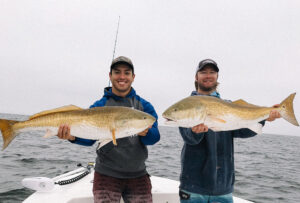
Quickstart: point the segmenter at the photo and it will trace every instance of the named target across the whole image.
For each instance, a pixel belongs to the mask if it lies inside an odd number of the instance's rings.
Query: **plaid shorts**
[[[152,203],[152,197],[151,190],[152,188],[150,179],[148,174],[141,177],[136,178],[124,179],[116,178],[100,174],[96,172],[94,174],[94,182],[93,186],[94,202],[97,203],[119,203],[122,196],[125,203]]]

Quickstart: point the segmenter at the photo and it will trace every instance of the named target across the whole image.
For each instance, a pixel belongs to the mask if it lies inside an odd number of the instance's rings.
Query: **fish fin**
[[[281,102],[278,108],[273,108],[276,110],[278,109],[279,112],[284,119],[292,124],[296,126],[299,126],[299,124],[295,116],[293,106],[293,101],[296,94],[297,93],[292,93],[294,94],[289,95],[285,100]]]
[[[14,124],[19,122],[20,121],[16,121],[10,120],[0,119],[0,129],[2,134],[3,140],[3,145],[2,150],[4,150],[16,136],[17,135],[13,130],[12,128]]]
[[[256,123],[252,125],[247,127],[249,129],[258,134],[262,134],[262,129],[263,125],[259,123]]]
[[[113,143],[116,147],[117,144],[115,134],[115,129],[112,129],[111,131],[112,135]]]
[[[214,117],[212,117],[210,116],[209,118],[214,121],[217,122],[222,123],[226,123],[226,121],[222,119]]]
[[[240,100],[233,101],[232,103],[238,105],[248,107],[261,107],[253,104],[251,104],[247,102],[242,99],[238,99]]]
[[[65,106],[49,110],[46,110],[33,115],[29,117],[29,120],[31,120],[38,117],[53,113],[64,112],[77,110],[81,110],[83,109],[74,105],[68,105],[66,106]]]
[[[55,134],[55,133],[49,129],[47,129],[45,135],[44,134],[43,138],[48,138],[56,135]]]

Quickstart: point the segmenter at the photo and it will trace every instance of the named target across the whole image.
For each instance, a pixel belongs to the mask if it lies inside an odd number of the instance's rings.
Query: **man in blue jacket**
[[[232,203],[233,199],[232,194],[235,177],[234,168],[234,153],[233,138],[246,138],[255,136],[257,134],[248,129],[243,129],[228,131],[215,132],[211,130],[204,124],[200,124],[191,128],[179,128],[182,137],[184,141],[181,157],[181,162],[180,191],[179,193],[181,202],[190,203]],[[217,82],[219,69],[217,63],[209,58],[200,62],[197,68],[195,78],[195,83],[196,91],[193,91],[191,95],[206,95],[220,98],[220,94],[216,90],[219,82]],[[272,121],[281,116],[277,111],[272,111],[267,121]]]
[[[152,145],[159,141],[160,137],[157,121],[152,126],[135,136],[117,139],[117,147],[112,142],[106,143],[99,143],[95,167],[93,190],[95,202],[111,202],[109,203],[120,202],[121,195],[125,202],[152,202],[151,188],[152,188],[149,176],[146,170],[145,162],[148,156],[147,145]],[[89,108],[107,106],[122,106],[131,107],[149,113],[157,119],[158,118],[154,108],[151,104],[136,94],[135,90],[130,86],[135,79],[134,67],[130,59],[121,55],[112,62],[109,75],[112,86],[104,89],[104,96],[93,104]],[[79,138],[70,135],[70,127],[66,125],[62,125],[59,130],[58,134],[58,138],[70,140],[73,143],[88,146],[94,145],[95,140],[91,140]]]

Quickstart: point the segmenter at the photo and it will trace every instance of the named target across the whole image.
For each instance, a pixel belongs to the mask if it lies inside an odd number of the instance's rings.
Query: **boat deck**
[[[38,191],[33,194],[23,201],[23,203],[51,203],[55,202],[60,203],[94,203],[92,190],[93,182],[93,175],[94,173],[92,169],[90,174],[79,180],[70,184],[62,185],[55,184],[53,189],[49,191]],[[153,203],[180,203],[178,192],[179,188],[179,181],[171,180],[166,178],[151,176]],[[75,177],[86,170],[86,168],[82,167],[80,168],[52,179],[54,181],[67,180],[71,178]],[[252,203],[249,201],[245,200],[235,197],[234,198],[234,203]]]

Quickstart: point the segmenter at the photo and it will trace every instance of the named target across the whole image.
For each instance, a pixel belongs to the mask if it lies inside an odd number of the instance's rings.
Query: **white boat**
[[[23,186],[36,190],[33,194],[23,201],[23,203],[54,203],[52,202],[61,203],[93,203],[93,195],[92,191],[93,181],[93,164],[89,164],[88,167],[81,167],[77,169],[53,178],[52,179],[43,177],[25,178],[22,182]],[[178,192],[179,188],[179,182],[177,181],[161,177],[151,176],[153,203],[180,203]],[[234,197],[234,203],[253,203],[251,202],[240,198]]]

